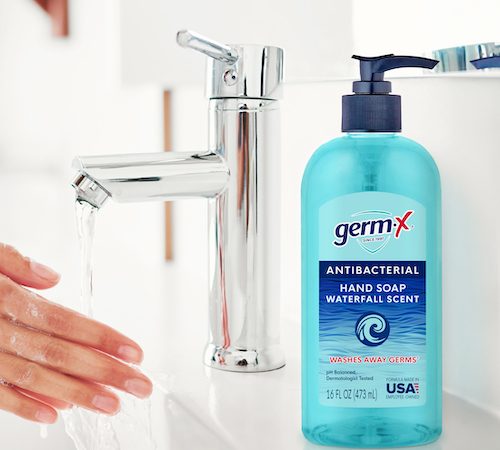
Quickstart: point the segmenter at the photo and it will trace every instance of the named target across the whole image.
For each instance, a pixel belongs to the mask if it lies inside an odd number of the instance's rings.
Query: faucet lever
[[[177,33],[177,42],[181,47],[190,48],[200,52],[210,57],[225,63],[232,64],[236,63],[239,57],[237,50],[231,46],[225,45],[189,30],[182,30]]]

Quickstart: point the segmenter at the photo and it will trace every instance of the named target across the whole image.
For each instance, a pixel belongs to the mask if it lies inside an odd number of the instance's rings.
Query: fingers
[[[9,386],[0,384],[0,409],[10,412],[26,419],[42,423],[51,424],[55,422],[58,416],[56,411],[51,407],[32,398],[26,396]]]
[[[142,349],[133,341],[110,327],[100,323],[76,312],[50,302],[42,297],[18,285],[8,278],[0,275],[0,315],[30,327],[61,338],[94,348],[100,351],[116,357],[130,363],[141,363],[143,356]]]
[[[72,408],[72,404],[58,400],[41,394],[37,394],[31,391],[24,389],[18,387],[12,386],[12,388],[26,396],[30,397],[52,407],[56,409],[64,410]]]
[[[8,245],[0,243],[0,272],[8,277],[17,283],[38,289],[44,289],[49,288],[57,284],[60,278],[59,274],[48,267],[20,254],[16,249]]]
[[[10,354],[0,352],[0,377],[8,383],[20,388],[39,394],[94,411],[110,415],[116,414],[120,408],[119,398],[113,393],[101,386],[79,380],[52,370]]]
[[[149,379],[137,370],[105,354],[90,348],[52,336],[38,333],[33,330],[16,325],[4,319],[0,319],[0,349],[74,377],[114,387],[132,394],[140,398],[148,397],[152,391],[152,384]]]

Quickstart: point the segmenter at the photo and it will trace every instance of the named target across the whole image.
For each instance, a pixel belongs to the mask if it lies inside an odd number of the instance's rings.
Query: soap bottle
[[[318,444],[352,447],[395,447],[425,444],[437,439],[441,432],[441,226],[440,180],[437,166],[425,148],[413,141],[401,136],[401,97],[391,94],[391,82],[383,80],[385,71],[402,67],[434,68],[438,61],[415,57],[387,55],[373,58],[354,56],[360,65],[361,80],[353,82],[353,94],[342,97],[342,130],[346,135],[326,143],[317,150],[309,161],[302,180],[302,430],[307,439]]]

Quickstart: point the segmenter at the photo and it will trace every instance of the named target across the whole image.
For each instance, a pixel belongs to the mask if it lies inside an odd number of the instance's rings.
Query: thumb
[[[32,287],[38,289],[44,289],[49,288],[57,284],[61,276],[52,269],[29,258],[24,256],[13,247],[5,244],[0,244],[0,273],[8,277],[17,283],[28,287]]]

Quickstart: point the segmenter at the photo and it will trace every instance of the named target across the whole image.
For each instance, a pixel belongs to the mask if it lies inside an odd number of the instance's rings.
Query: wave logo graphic
[[[388,338],[390,331],[389,323],[385,317],[378,313],[369,312],[361,316],[358,320],[355,327],[356,335],[360,342],[368,346],[377,346],[383,344]]]

